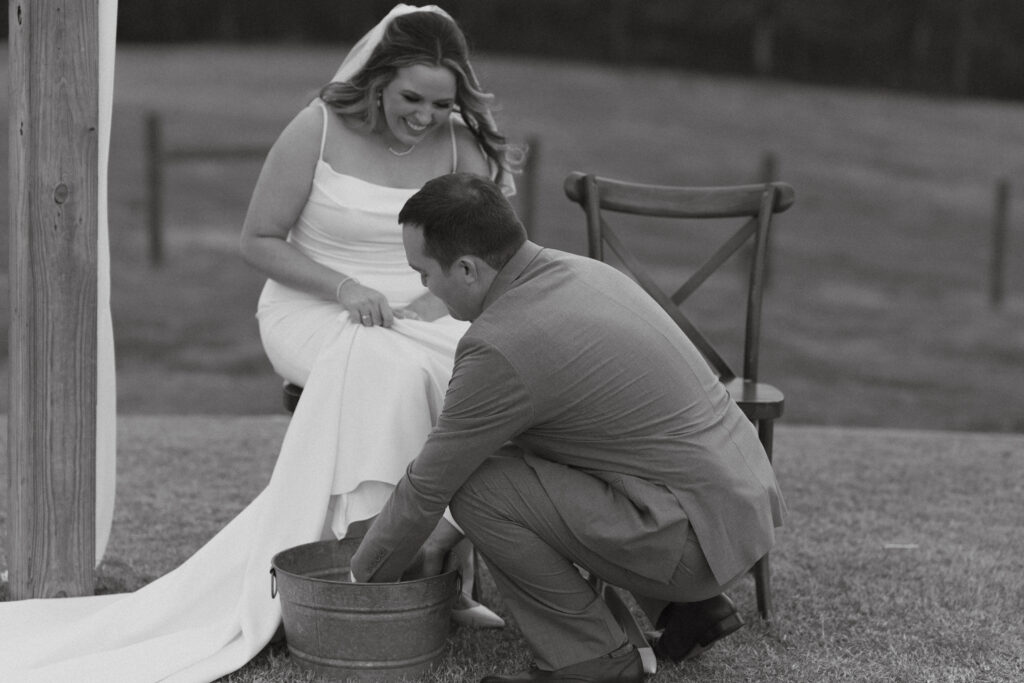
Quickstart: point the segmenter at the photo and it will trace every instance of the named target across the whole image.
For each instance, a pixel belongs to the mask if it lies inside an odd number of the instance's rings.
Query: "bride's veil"
[[[398,4],[376,25],[360,39],[351,49],[331,80],[333,82],[348,81],[363,68],[373,51],[381,41],[388,25],[396,17],[419,11],[433,12],[442,15],[450,20],[455,21],[446,11],[435,5],[419,7],[403,4]]]
[[[368,32],[360,38],[350,50],[330,81],[341,82],[348,81],[364,67],[375,49],[379,45],[390,22],[397,17],[414,12],[433,12],[455,22],[454,18],[443,9],[435,5],[429,5],[420,7],[404,4],[398,4],[379,22]],[[503,194],[510,197],[517,192],[511,173],[502,173],[500,183]],[[484,116],[492,127],[497,128],[490,108],[484,110]],[[498,176],[497,164],[488,156],[494,178]],[[467,64],[472,81],[478,82],[471,65]]]

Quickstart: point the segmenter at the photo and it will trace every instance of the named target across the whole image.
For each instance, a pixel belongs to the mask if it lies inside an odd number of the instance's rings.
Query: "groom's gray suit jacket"
[[[781,525],[785,507],[772,469],[754,430],[687,337],[637,284],[609,265],[526,243],[499,273],[484,302],[484,308],[458,345],[452,379],[436,426],[353,558],[352,568],[358,580],[395,581],[438,521],[451,498],[482,461],[502,450],[519,452],[535,470],[560,515],[583,543],[627,569],[655,580],[668,580],[679,562],[690,523],[718,581],[723,584],[746,570],[773,546],[775,528]],[[607,482],[609,495],[597,500],[581,499],[566,482],[566,467],[582,471]]]

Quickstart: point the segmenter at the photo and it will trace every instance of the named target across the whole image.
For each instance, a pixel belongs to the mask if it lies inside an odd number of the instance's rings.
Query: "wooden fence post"
[[[530,240],[536,240],[536,211],[540,148],[540,139],[536,136],[529,136],[526,140],[527,150],[521,177],[522,181],[519,193],[519,209],[520,217],[527,231]]]
[[[162,191],[163,187],[162,167],[164,158],[162,124],[159,114],[149,111],[145,116],[146,136],[146,165],[147,213],[149,245],[148,251],[149,261],[152,266],[160,266],[163,262],[163,228],[162,223],[163,201]]]
[[[997,181],[995,192],[995,201],[993,217],[992,248],[990,265],[989,296],[990,304],[994,307],[1001,306],[1004,296],[1004,272],[1006,237],[1008,221],[1009,191],[1009,183],[1006,178],[1002,178]]]
[[[10,279],[11,283],[9,457],[9,516],[8,539],[10,595],[14,599],[83,595],[94,592],[95,536],[98,168],[98,0],[14,0],[8,4],[11,93],[10,138]]]

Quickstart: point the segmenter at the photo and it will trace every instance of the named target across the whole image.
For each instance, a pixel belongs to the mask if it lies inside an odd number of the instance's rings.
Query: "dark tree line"
[[[905,88],[931,92],[1024,99],[1024,0],[434,0],[459,19],[476,50],[665,66],[853,85]],[[350,43],[376,22],[398,0],[120,0],[118,34],[121,42],[271,41]]]

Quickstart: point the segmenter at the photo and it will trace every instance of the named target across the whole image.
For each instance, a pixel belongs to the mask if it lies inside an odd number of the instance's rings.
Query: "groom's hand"
[[[402,581],[439,575],[443,571],[448,550],[437,546],[432,546],[428,543],[421,547],[403,574]]]
[[[447,307],[439,298],[428,292],[422,295],[400,311],[396,311],[396,317],[402,317],[431,322],[449,314]]]
[[[462,540],[463,536],[461,532],[445,519],[441,518],[434,530],[422,545],[403,575],[403,579],[421,578],[439,575],[444,571],[448,556],[454,547]]]

